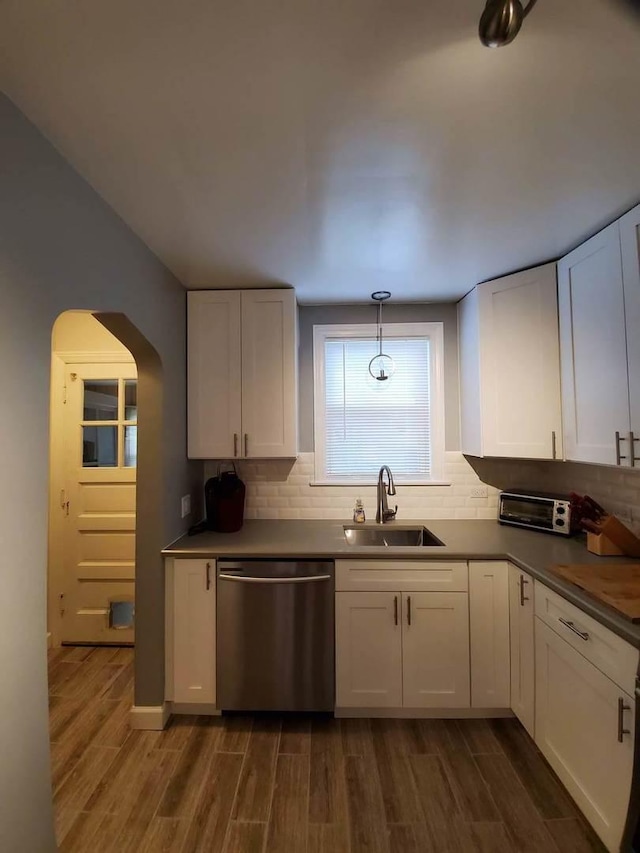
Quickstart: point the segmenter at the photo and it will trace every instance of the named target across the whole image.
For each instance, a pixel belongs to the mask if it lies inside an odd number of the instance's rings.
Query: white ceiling
[[[238,287],[284,283],[294,285],[302,302],[364,300],[375,289],[388,288],[398,300],[437,300],[457,298],[479,281],[560,255],[640,199],[640,21],[617,0],[539,0],[514,44],[491,52],[476,39],[482,0],[61,0],[0,0],[0,86],[187,287]]]

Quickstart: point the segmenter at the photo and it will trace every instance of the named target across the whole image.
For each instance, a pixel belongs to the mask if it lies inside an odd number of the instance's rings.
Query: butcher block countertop
[[[636,647],[640,648],[640,627],[554,572],[552,566],[560,564],[604,565],[629,564],[635,562],[628,558],[598,557],[587,552],[584,537],[568,538],[505,526],[491,520],[398,520],[398,526],[418,526],[422,524],[446,544],[442,547],[389,547],[351,546],[345,542],[343,528],[350,520],[342,522],[302,520],[248,520],[238,533],[226,534],[205,532],[192,537],[183,536],[165,549],[162,554],[169,557],[216,558],[301,558],[415,560],[508,560],[541,581]]]

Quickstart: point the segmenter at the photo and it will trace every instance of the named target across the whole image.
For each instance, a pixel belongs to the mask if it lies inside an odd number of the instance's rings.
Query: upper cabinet
[[[296,303],[294,290],[289,289],[242,291],[189,291],[188,296],[188,454],[190,458],[263,458],[294,457],[297,453]]]
[[[564,430],[566,459],[577,461],[629,466],[634,465],[634,431],[640,436],[640,344],[637,333],[640,316],[640,270],[638,240],[640,206],[605,229],[562,259],[558,265]]]
[[[556,266],[552,263],[479,285],[459,303],[460,386],[461,398],[461,452],[476,456],[546,459],[562,458],[562,435]]]

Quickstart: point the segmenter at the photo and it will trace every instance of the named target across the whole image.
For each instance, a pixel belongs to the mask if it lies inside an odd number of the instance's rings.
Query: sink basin
[[[395,525],[373,527],[351,526],[344,526],[344,533],[347,544],[355,546],[388,546],[392,547],[405,546],[441,546],[445,544],[424,527],[399,527]]]

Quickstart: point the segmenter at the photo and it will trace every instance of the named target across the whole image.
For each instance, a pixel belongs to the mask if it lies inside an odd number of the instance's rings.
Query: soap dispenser
[[[353,515],[353,521],[356,523],[365,523],[365,512],[362,500],[361,498],[357,498],[355,504]]]

